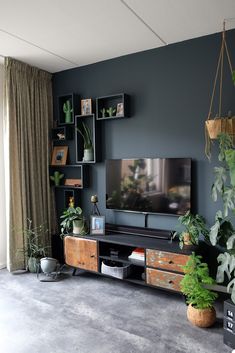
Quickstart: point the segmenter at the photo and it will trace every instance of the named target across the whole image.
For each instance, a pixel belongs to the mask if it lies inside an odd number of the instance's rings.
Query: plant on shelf
[[[60,181],[64,176],[64,174],[60,174],[60,173],[59,171],[55,171],[53,176],[50,176],[50,178],[55,184],[55,186],[59,186],[60,185]]]
[[[69,207],[69,208],[65,210],[60,218],[63,220],[60,224],[61,228],[61,237],[63,237],[71,233],[78,235],[84,235],[88,233],[88,231],[85,219],[83,215],[83,210],[79,207],[73,208],[75,207]]]
[[[217,283],[223,283],[225,279],[225,273],[229,281],[227,289],[229,293],[231,289],[231,299],[235,304],[235,230],[229,216],[234,216],[235,210],[235,152],[233,145],[232,137],[224,132],[218,135],[219,147],[219,151],[218,158],[220,165],[214,168],[215,179],[212,188],[212,198],[215,203],[220,195],[223,205],[223,210],[218,210],[215,217],[215,223],[210,229],[209,237],[212,245],[214,246],[218,244],[224,248],[224,252],[220,254],[217,259],[219,264],[216,279]]]
[[[189,321],[195,325],[201,327],[208,327],[213,325],[215,321],[216,317],[216,313],[213,304],[218,295],[212,291],[206,288],[205,285],[210,285],[214,283],[214,279],[209,276],[208,264],[201,262],[202,257],[193,253],[190,256],[188,261],[185,266],[182,266],[185,274],[183,278],[180,283],[181,290],[186,297],[186,301],[189,305],[187,311],[187,316]]]
[[[26,258],[27,256],[27,268],[29,272],[36,273],[37,271],[37,267],[41,258],[45,257],[49,251],[50,247],[51,246],[45,246],[42,244],[42,240],[45,236],[46,233],[48,233],[48,228],[47,230],[44,224],[43,224],[33,228],[32,225],[32,220],[28,219],[27,220],[27,227],[22,231],[25,239],[26,245],[26,247],[22,249],[18,249],[18,251],[23,253]]]
[[[105,119],[106,114],[105,116],[106,112],[106,110],[107,109],[104,108],[100,109],[100,111],[103,119],[104,117]]]
[[[84,143],[84,154],[83,161],[93,161],[94,159],[94,155],[92,139],[91,131],[89,127],[83,122],[82,121],[83,130],[77,128],[78,133],[79,132],[83,139]]]
[[[208,230],[207,230],[204,218],[198,214],[194,215],[189,211],[187,211],[185,215],[179,217],[179,221],[182,226],[184,226],[185,229],[182,231],[177,232],[177,231],[173,233],[173,238],[177,236],[179,237],[179,245],[181,249],[185,246],[198,245],[199,241],[199,237],[202,233],[207,240],[209,232]]]
[[[105,111],[107,112],[109,117],[115,116],[114,115],[116,111],[116,109],[111,107],[110,107]]]
[[[71,123],[72,121],[72,114],[73,110],[71,106],[71,102],[72,101],[68,100],[63,104],[63,111],[65,114],[65,123]]]

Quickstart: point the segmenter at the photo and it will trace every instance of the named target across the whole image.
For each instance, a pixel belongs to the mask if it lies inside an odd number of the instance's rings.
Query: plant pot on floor
[[[94,159],[94,153],[93,149],[84,149],[84,154],[83,161],[93,161]]]
[[[40,265],[42,272],[48,274],[56,271],[58,266],[58,261],[54,258],[49,257],[45,257],[40,260]]]
[[[187,313],[187,317],[188,319],[193,325],[204,328],[212,326],[215,322],[216,318],[216,312],[214,308],[214,307],[203,309],[198,309],[194,308],[190,303],[188,306]]]
[[[37,258],[33,257],[29,257],[28,260],[28,271],[32,273],[36,273],[37,272],[37,268],[39,261]]]

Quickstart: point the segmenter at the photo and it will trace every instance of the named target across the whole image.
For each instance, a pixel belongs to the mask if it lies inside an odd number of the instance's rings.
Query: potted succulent
[[[187,314],[188,320],[194,325],[201,327],[209,327],[213,325],[216,319],[216,312],[213,306],[213,304],[218,295],[205,287],[206,284],[212,285],[214,282],[213,278],[209,276],[208,264],[201,262],[201,256],[193,254],[190,256],[188,261],[185,266],[182,267],[185,273],[184,278],[180,281],[180,286],[183,293],[186,297],[186,301],[188,305]]]
[[[79,207],[73,208],[75,207],[69,207],[67,210],[66,209],[60,217],[62,220],[61,224],[60,222],[61,228],[61,235],[62,237],[71,233],[75,234],[76,235],[83,235],[87,234],[87,228],[82,209]]]
[[[82,121],[83,131],[81,129],[77,128],[77,130],[81,135],[83,137],[84,143],[84,154],[83,161],[93,161],[94,159],[94,153],[92,140],[91,131],[89,127],[83,122]]]
[[[185,215],[179,217],[179,221],[181,225],[185,228],[183,231],[178,231],[174,232],[173,237],[173,238],[177,236],[179,237],[179,245],[181,249],[185,246],[198,245],[199,241],[199,237],[201,233],[202,234],[207,238],[209,233],[206,227],[204,218],[198,214],[194,215],[189,211],[187,211]]]
[[[48,246],[44,246],[42,243],[42,239],[44,235],[44,234],[48,232],[44,224],[40,225],[37,227],[33,228],[32,225],[32,220],[28,219],[27,220],[27,225],[26,229],[23,230],[23,234],[26,241],[26,248],[17,250],[23,253],[27,259],[27,268],[29,272],[36,273],[37,271],[37,267],[39,263],[41,258],[45,257],[50,247]]]

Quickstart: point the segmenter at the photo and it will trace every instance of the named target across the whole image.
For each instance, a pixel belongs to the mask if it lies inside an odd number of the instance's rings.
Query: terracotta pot
[[[188,319],[193,325],[204,328],[212,326],[215,322],[216,318],[216,312],[214,308],[215,307],[204,309],[198,309],[194,308],[190,303],[187,310],[187,317]]]

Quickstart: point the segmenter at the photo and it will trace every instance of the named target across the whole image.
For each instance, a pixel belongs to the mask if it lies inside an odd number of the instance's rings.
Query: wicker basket
[[[131,271],[131,266],[129,265],[120,267],[116,266],[112,266],[108,265],[103,262],[102,261],[101,269],[101,273],[117,278],[122,279],[126,278],[130,275]]]

